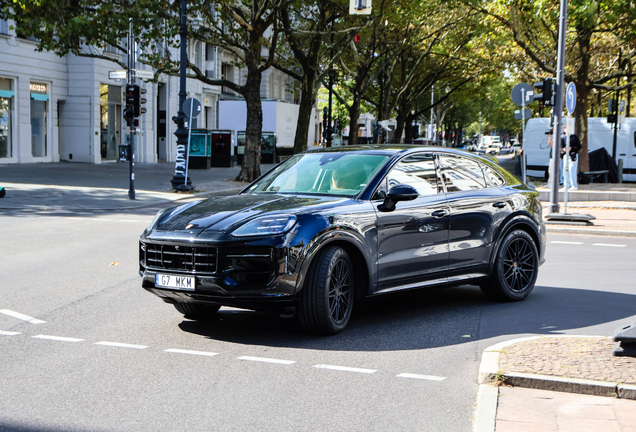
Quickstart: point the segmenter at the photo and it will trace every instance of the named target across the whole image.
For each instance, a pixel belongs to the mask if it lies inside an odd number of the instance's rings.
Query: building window
[[[111,160],[116,159],[118,147],[121,143],[120,135],[121,123],[121,111],[122,95],[121,97],[122,88],[118,86],[113,86],[104,84],[100,84],[100,146],[101,158],[104,160]]]
[[[49,98],[48,93],[48,85],[39,83],[30,83],[31,117],[32,157],[46,157],[48,152],[47,145],[47,125],[48,103]]]
[[[0,19],[0,34],[3,34],[8,35],[8,28],[9,30],[8,22],[5,20]]]
[[[12,127],[13,105],[13,99],[14,93],[12,89],[12,80],[0,78],[0,158],[12,158]]]

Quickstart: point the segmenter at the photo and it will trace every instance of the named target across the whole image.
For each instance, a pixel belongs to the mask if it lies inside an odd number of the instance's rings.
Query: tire
[[[534,287],[538,273],[539,260],[538,253],[535,243],[528,233],[522,230],[514,230],[506,235],[498,251],[494,267],[491,275],[488,280],[484,282],[480,286],[485,295],[492,299],[500,301],[519,301],[525,299],[530,293]]]
[[[182,303],[178,302],[173,304],[176,310],[183,314],[185,318],[196,320],[203,320],[210,319],[221,307],[217,305],[209,305],[197,303]]]
[[[354,278],[352,262],[345,250],[336,246],[331,246],[323,250],[315,260],[310,270],[307,281],[302,294],[299,309],[299,320],[304,330],[310,333],[326,335],[333,335],[343,331],[349,320],[353,306],[354,292]]]

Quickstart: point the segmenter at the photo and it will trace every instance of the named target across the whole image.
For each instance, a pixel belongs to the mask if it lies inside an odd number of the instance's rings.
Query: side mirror
[[[392,187],[389,191],[385,198],[384,202],[376,207],[382,212],[391,212],[395,210],[395,206],[397,202],[404,201],[410,201],[415,199],[418,197],[418,193],[416,189],[409,185],[404,184],[400,184]]]

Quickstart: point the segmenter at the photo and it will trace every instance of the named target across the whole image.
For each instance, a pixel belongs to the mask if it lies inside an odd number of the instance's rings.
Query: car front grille
[[[217,249],[212,247],[188,246],[167,245],[167,244],[142,243],[140,246],[140,259],[148,269],[163,270],[174,270],[205,274],[212,274],[216,272],[217,266]]]
[[[228,278],[238,284],[265,284],[272,280],[275,275],[277,261],[271,248],[240,248],[236,249],[199,246],[187,246],[140,242],[139,257],[140,268],[142,272],[146,269],[157,271],[174,271],[205,275],[213,275]]]

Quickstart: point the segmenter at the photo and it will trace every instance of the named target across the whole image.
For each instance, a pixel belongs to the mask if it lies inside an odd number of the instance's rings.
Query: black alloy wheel
[[[520,230],[514,230],[506,235],[497,254],[497,258],[490,278],[481,285],[481,289],[487,296],[496,300],[507,301],[517,301],[522,300],[528,296],[534,287],[538,273],[539,262],[537,249],[533,240],[527,232]]]
[[[352,311],[354,294],[354,277],[352,263],[346,251],[339,247],[334,246],[327,248],[321,252],[312,265],[306,284],[303,290],[299,311],[299,317],[302,327],[308,332],[318,334],[332,335],[340,332],[346,327]]]
[[[183,314],[185,318],[195,320],[205,320],[209,319],[220,309],[220,305],[211,305],[196,303],[184,303],[178,302],[173,304],[176,310]]]

